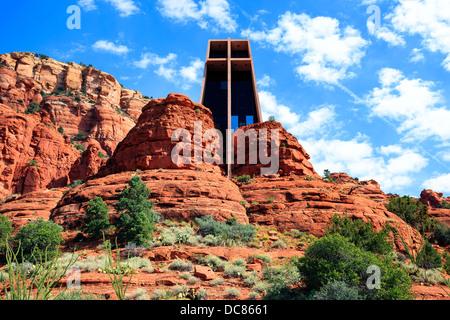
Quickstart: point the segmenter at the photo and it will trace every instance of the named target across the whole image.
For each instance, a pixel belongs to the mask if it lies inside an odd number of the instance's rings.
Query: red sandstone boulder
[[[154,209],[164,218],[180,221],[190,221],[197,217],[205,215],[213,215],[216,220],[225,221],[228,217],[235,216],[240,223],[249,223],[245,208],[239,203],[243,200],[238,187],[228,179],[219,175],[207,172],[190,170],[170,170],[148,170],[140,172],[123,172],[89,180],[85,183],[69,191],[61,200],[51,214],[52,220],[68,229],[76,230],[81,226],[87,202],[98,195],[110,206],[112,219],[118,218],[113,206],[117,199],[118,194],[128,185],[132,175],[138,174],[151,191],[149,199],[155,201]]]
[[[237,147],[244,142],[238,137],[243,137],[238,129],[233,135],[234,139],[234,155],[233,176],[250,175],[261,175],[261,168],[269,167],[270,163],[266,165],[262,164],[259,157],[260,138],[263,130],[267,130],[266,144],[270,154],[272,137],[271,130],[278,130],[279,134],[279,140],[275,142],[279,149],[277,156],[279,160],[279,169],[277,173],[282,176],[291,175],[309,176],[318,178],[320,177],[315,171],[312,165],[309,161],[310,157],[295,137],[284,129],[280,123],[268,121],[254,124],[238,128],[248,134],[252,129],[257,135],[257,141],[252,139],[245,140],[245,163],[239,164],[239,156],[243,153]],[[254,156],[254,151],[258,153],[257,164],[251,164],[250,159],[250,150]]]
[[[117,147],[107,166],[100,171],[99,175],[135,170],[161,169],[177,169],[204,170],[221,174],[221,170],[218,165],[205,163],[201,158],[201,163],[194,163],[194,134],[195,122],[200,123],[202,136],[207,129],[215,129],[211,111],[207,108],[199,104],[192,102],[187,96],[172,93],[168,95],[166,99],[155,99],[151,101],[142,109],[142,113],[135,127],[129,132],[127,136]],[[178,129],[186,129],[191,137],[190,149],[193,154],[189,153],[190,164],[176,163],[172,160],[172,151],[180,141],[172,141],[172,133]],[[201,146],[201,157],[208,143],[203,141]]]

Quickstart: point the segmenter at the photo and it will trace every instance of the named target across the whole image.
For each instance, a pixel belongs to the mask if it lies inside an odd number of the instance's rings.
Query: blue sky
[[[338,1],[310,0],[295,1],[179,0],[71,0],[67,1],[41,1],[9,2],[2,4],[0,19],[4,32],[0,46],[0,52],[27,51],[46,54],[60,61],[84,62],[113,75],[126,87],[141,91],[145,96],[163,97],[172,92],[186,93],[193,101],[199,101],[207,39],[250,38],[259,93],[264,117],[272,115],[297,137],[310,155],[312,164],[320,175],[325,168],[335,172],[346,172],[353,177],[378,180],[384,192],[418,196],[426,187],[450,196],[450,41],[450,3],[446,0],[342,0]],[[66,11],[71,4],[81,8],[81,29],[68,29],[66,20],[72,15]]]

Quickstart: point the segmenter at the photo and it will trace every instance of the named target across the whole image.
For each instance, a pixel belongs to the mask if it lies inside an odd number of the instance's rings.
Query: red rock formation
[[[432,191],[434,190],[426,189],[421,192],[419,201],[424,204],[432,208],[438,208],[442,203],[442,201],[443,193],[439,193]]]
[[[163,168],[164,169],[184,169],[197,170],[201,169],[221,174],[220,166],[213,164],[208,164],[203,162],[195,164],[192,151],[191,164],[178,163],[174,163],[171,156],[172,151],[179,141],[172,141],[172,133],[178,129],[184,129],[188,130],[191,137],[191,151],[194,150],[194,126],[196,121],[200,122],[202,126],[202,136],[207,129],[214,129],[214,125],[211,111],[200,104],[192,102],[188,97],[180,94],[169,94],[166,99],[155,99],[151,101],[142,109],[142,113],[135,127],[129,132],[127,136],[117,147],[107,166],[99,173],[102,175],[126,171],[130,171],[138,169],[143,170]],[[203,153],[207,143],[203,141],[201,152]]]
[[[419,201],[429,207],[429,215],[434,218],[446,224],[450,227],[450,208],[445,208],[441,206],[444,200],[450,205],[450,199],[443,198],[443,193],[438,193],[430,189],[422,190]]]
[[[11,219],[14,230],[13,232],[17,232],[21,227],[30,221],[40,218],[47,220],[49,219],[51,210],[54,208],[63,195],[64,191],[64,188],[60,189],[56,189],[36,191],[21,195],[14,196],[5,201],[0,207],[0,215],[6,215]]]
[[[218,220],[222,221],[231,216],[236,216],[239,222],[244,223],[248,222],[245,209],[240,203],[243,200],[238,187],[228,179],[213,173],[190,170],[170,170],[147,170],[139,173],[133,172],[124,172],[90,180],[84,184],[69,191],[61,200],[52,212],[51,219],[67,229],[76,229],[80,227],[88,201],[99,195],[110,207],[113,220],[116,216],[113,205],[117,200],[117,196],[128,184],[133,174],[138,174],[151,191],[150,200],[155,200],[155,210],[164,218],[180,221],[189,221],[199,216],[212,215]]]
[[[279,168],[278,172],[281,176],[290,175],[298,175],[303,176],[320,177],[315,171],[313,167],[309,161],[310,157],[295,137],[284,129],[280,123],[268,121],[263,123],[257,123],[239,128],[244,132],[248,132],[248,130],[254,130],[257,134],[258,142],[261,136],[261,130],[267,129],[267,147],[270,153],[271,145],[271,130],[279,130],[279,139],[278,143],[279,149]],[[237,148],[239,141],[237,131],[234,134],[234,145],[235,143],[234,155],[233,176],[250,175],[261,175],[261,167],[269,167],[271,164],[264,165],[260,162],[258,157],[258,164],[250,164],[249,158],[250,154],[249,149],[259,152],[259,145],[251,144],[246,139],[245,146],[245,164],[238,164],[238,154],[241,154]]]
[[[91,176],[95,175],[98,171],[100,167],[106,163],[106,159],[100,158],[99,153],[99,148],[94,145],[89,145],[87,149],[83,152],[80,158],[78,158],[70,170],[69,174],[70,182],[77,180],[81,180],[85,181]]]
[[[396,215],[387,211],[383,204],[374,201],[369,198],[359,194],[348,194],[348,190],[344,190],[341,185],[319,179],[307,180],[303,177],[297,176],[289,177],[255,177],[251,183],[241,186],[240,189],[245,199],[250,205],[248,212],[249,222],[264,225],[276,226],[280,230],[288,230],[293,229],[323,237],[326,225],[334,214],[346,214],[350,217],[370,221],[376,230],[380,230],[386,222],[398,227],[406,240],[411,234],[415,248],[420,235]],[[404,248],[399,237],[394,239],[395,244],[400,250]]]
[[[52,121],[57,127],[62,126],[66,134],[72,137],[81,132],[100,143],[104,154],[111,155],[117,145],[134,125],[140,114],[142,108],[150,99],[143,99],[141,94],[136,91],[122,88],[114,77],[95,68],[82,66],[75,63],[63,63],[49,58],[45,59],[35,57],[34,53],[13,53],[0,55],[0,102],[16,110],[24,111],[32,101],[40,103],[43,99],[41,92],[48,94],[55,92],[60,93],[44,98],[41,108],[49,113]],[[87,147],[89,142],[81,142]]]
[[[41,117],[36,115],[28,115],[15,111],[4,105],[0,104],[0,195],[3,197],[9,194],[24,194],[34,191],[66,186],[68,179],[68,174],[72,165],[79,156],[79,152],[57,131],[54,125],[50,123],[45,113],[41,113]]]

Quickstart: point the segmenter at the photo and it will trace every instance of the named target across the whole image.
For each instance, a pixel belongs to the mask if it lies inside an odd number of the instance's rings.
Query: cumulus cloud
[[[399,34],[391,30],[389,27],[385,26],[376,27],[375,23],[372,21],[368,21],[367,24],[368,29],[369,33],[377,38],[385,41],[391,45],[396,46],[404,46],[406,43],[402,36]]]
[[[95,0],[78,0],[77,4],[82,7],[85,11],[92,11],[97,9],[97,7],[95,3]]]
[[[422,186],[426,189],[431,189],[437,191],[437,192],[450,193],[450,173],[446,174],[442,174],[438,176],[429,179],[423,182]]]
[[[123,45],[118,45],[112,42],[105,40],[97,40],[92,46],[92,48],[96,51],[101,51],[110,53],[118,55],[122,55],[127,54],[130,50],[129,48]]]
[[[192,0],[158,0],[158,9],[162,16],[169,18],[179,23],[184,23],[192,21],[197,23],[202,29],[207,29],[216,32],[222,31],[233,32],[237,30],[237,23],[231,13],[229,3],[225,0],[205,0],[198,3]]]
[[[361,180],[374,179],[381,184],[382,189],[388,192],[394,192],[410,186],[414,183],[414,175],[428,165],[428,159],[424,157],[419,153],[414,150],[401,148],[401,153],[398,153],[398,148],[391,148],[388,146],[380,152],[374,148],[367,137],[363,135],[358,135],[351,140],[329,139],[318,139],[310,138],[301,142],[310,155],[313,162],[315,170],[321,174],[323,170],[328,169],[332,172],[345,172],[354,177],[359,177]]]
[[[132,0],[101,0],[103,1],[110,4],[119,12],[121,17],[126,17],[139,13],[140,10]],[[96,4],[96,0],[78,0],[77,4],[82,7],[85,11],[92,11],[97,9],[98,7]]]
[[[400,70],[389,68],[385,68],[379,71],[379,81],[381,86],[372,90],[366,97],[365,100],[371,111],[371,115],[383,118],[390,121],[394,121],[397,132],[404,135],[402,140],[410,142],[416,141],[422,141],[429,138],[433,138],[443,141],[450,139],[450,109],[442,105],[444,101],[441,92],[434,90],[435,83],[431,81],[425,81],[421,79],[408,79]]]
[[[264,45],[272,47],[278,52],[283,52],[298,58],[300,63],[296,66],[295,71],[303,80],[334,85],[338,84],[340,80],[353,77],[354,73],[349,70],[353,67],[359,66],[361,59],[365,54],[365,48],[369,43],[360,36],[360,32],[350,26],[340,27],[338,19],[320,16],[313,18],[306,14],[298,14],[287,12],[280,16],[277,25],[273,28],[260,31],[251,29],[242,30],[241,35]]]
[[[177,61],[177,55],[173,53],[170,53],[166,56],[160,56],[154,53],[148,52],[141,55],[141,59],[133,62],[132,64],[136,67],[142,69],[146,69],[151,66],[155,67],[154,72],[168,81],[181,86],[185,90],[189,89],[191,85],[200,83],[202,78],[201,74],[202,74],[204,63],[198,58],[192,60],[188,66],[179,67]]]
[[[396,31],[411,35],[419,35],[422,39],[422,43],[425,48],[433,52],[440,52],[446,56],[442,64],[447,71],[450,71],[450,43],[448,40],[450,37],[450,8],[448,0],[399,0],[397,5],[394,9],[387,17]]]
[[[257,81],[257,86],[261,88],[266,88],[271,86],[275,84],[276,83],[274,79],[272,79],[269,75],[265,74],[264,76]]]

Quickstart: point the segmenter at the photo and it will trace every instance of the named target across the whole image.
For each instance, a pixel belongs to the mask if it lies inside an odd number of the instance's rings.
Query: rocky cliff
[[[315,171],[309,155],[297,139],[276,122],[264,122],[241,128],[244,133],[254,130],[258,137],[269,144],[271,130],[277,129],[280,137],[278,147],[279,171],[269,176],[260,176],[262,164],[252,164],[249,159],[251,147],[248,141],[243,149],[246,155],[244,163],[236,163],[240,152],[235,148],[232,180],[225,176],[224,165],[216,162],[176,163],[172,161],[171,152],[179,141],[173,141],[172,136],[175,130],[184,129],[192,138],[196,132],[195,121],[202,123],[201,134],[215,127],[210,109],[180,94],[170,94],[165,98],[145,100],[139,92],[122,88],[114,77],[90,66],[64,63],[30,53],[0,54],[0,196],[5,202],[1,207],[0,213],[10,215],[18,227],[27,219],[42,217],[53,219],[67,230],[76,230],[80,228],[87,202],[99,195],[110,205],[114,216],[113,204],[119,193],[133,175],[139,175],[152,192],[150,198],[155,201],[155,207],[164,218],[189,221],[195,217],[210,214],[222,221],[233,215],[240,221],[275,227],[279,230],[296,229],[319,236],[323,234],[326,224],[334,214],[347,214],[352,217],[369,221],[379,230],[386,223],[395,223],[403,234],[414,234],[415,240],[419,237],[399,218],[385,209],[386,196],[376,181],[356,181],[344,173],[334,173],[330,181],[324,181]],[[437,203],[442,201],[437,194],[423,194],[422,200],[432,208],[431,214],[444,221],[449,217]],[[216,161],[217,154],[209,151],[210,142],[202,140],[198,151]],[[65,186],[76,180],[82,180],[83,184],[71,189]],[[237,176],[250,175],[251,180],[244,183],[237,181]],[[191,161],[196,156],[194,139],[187,142],[193,151]],[[262,138],[260,133],[267,129],[270,134]],[[38,103],[38,110],[29,110]],[[396,240],[397,247],[401,248],[400,242]]]

